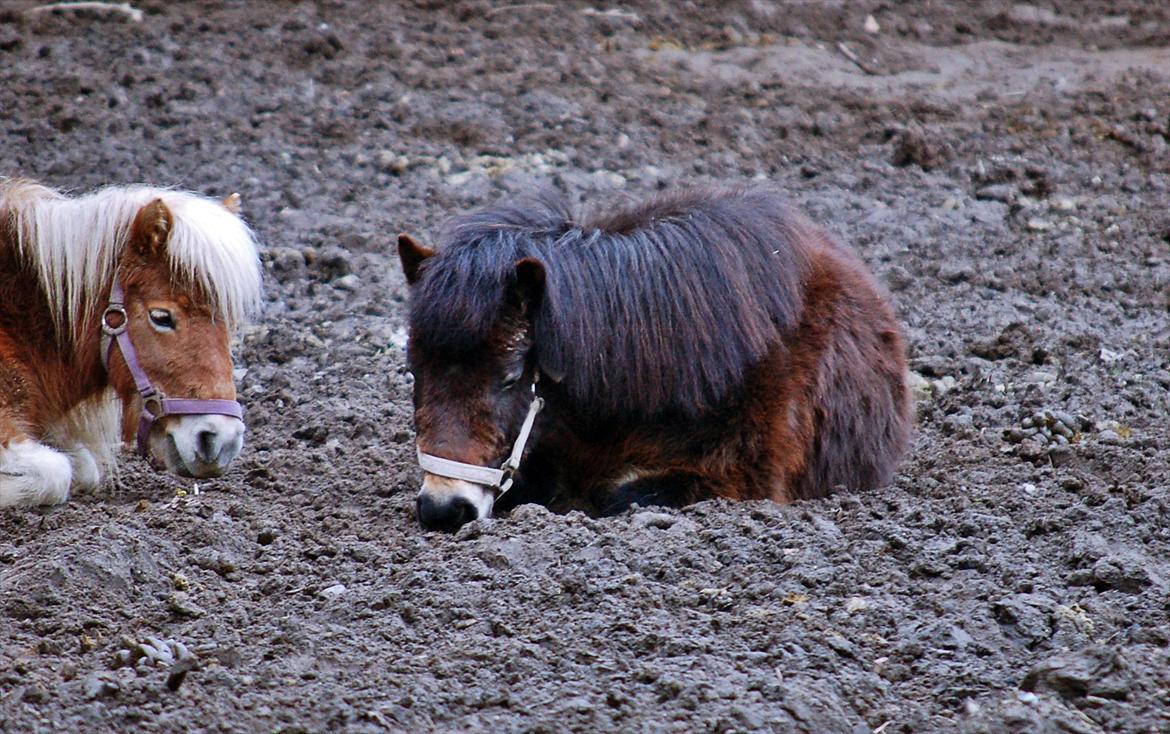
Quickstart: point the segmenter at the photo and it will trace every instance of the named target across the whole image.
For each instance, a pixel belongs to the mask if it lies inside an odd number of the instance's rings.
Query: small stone
[[[361,283],[360,277],[355,274],[351,273],[334,280],[333,285],[337,288],[344,291],[351,292],[357,291]]]
[[[947,375],[939,379],[931,381],[931,388],[935,397],[940,397],[946,394],[952,390],[957,386],[957,381],[953,376]]]
[[[168,665],[173,664],[175,657],[173,653],[173,642],[169,641],[165,641],[155,637],[147,637],[145,642],[141,645],[144,655],[159,664]]]
[[[1105,347],[1101,347],[1099,353],[1099,358],[1103,363],[1110,364],[1116,362],[1121,359],[1122,355],[1115,351],[1109,349]]]
[[[166,682],[166,687],[172,691],[177,691],[181,686],[189,672],[199,669],[199,664],[197,659],[189,655],[182,657],[170,668]]]
[[[916,164],[926,172],[941,167],[950,161],[955,152],[947,142],[933,133],[929,133],[917,125],[905,128],[896,138],[891,161],[893,165],[902,167]]]
[[[167,600],[168,604],[168,609],[175,614],[197,618],[206,615],[207,611],[190,600],[188,594],[180,591],[176,591],[169,596]]]
[[[98,673],[93,673],[86,677],[83,686],[84,695],[88,699],[95,699],[115,695],[120,689],[119,685],[114,681],[106,678]]]
[[[675,516],[664,513],[644,511],[634,514],[631,518],[631,524],[636,527],[640,527],[644,528],[651,527],[661,529],[668,529],[676,523],[677,519]]]
[[[355,268],[352,255],[345,249],[333,246],[325,248],[319,253],[316,264],[324,276],[329,279],[339,278],[354,272]]]
[[[319,594],[323,597],[331,600],[336,599],[344,595],[347,591],[347,587],[339,583],[330,586],[320,591]]]
[[[389,150],[382,150],[377,153],[375,157],[375,162],[379,167],[388,169],[394,162],[398,158],[397,154]]]
[[[925,401],[930,399],[932,395],[930,381],[919,373],[914,371],[907,372],[907,385],[915,401]]]
[[[867,15],[864,22],[863,27],[865,32],[871,35],[877,35],[880,31],[880,26],[873,15]]]
[[[411,165],[410,159],[405,156],[398,156],[386,167],[393,175],[400,175],[408,171]]]
[[[943,424],[948,433],[954,434],[972,428],[974,422],[973,417],[970,413],[957,413],[959,414],[949,415],[944,419]]]
[[[305,265],[305,259],[304,254],[299,250],[294,248],[280,247],[270,249],[267,254],[273,270],[283,273],[294,273],[303,269]]]
[[[1122,437],[1115,431],[1107,429],[1100,432],[1097,436],[1098,442],[1108,445],[1121,445],[1123,441]]]
[[[905,268],[898,265],[893,265],[883,276],[888,287],[893,291],[898,292],[904,290],[916,282],[915,277]]]
[[[1041,232],[1046,231],[1052,228],[1051,222],[1037,218],[1032,218],[1027,221],[1027,228],[1032,231]]]
[[[1025,374],[1022,381],[1027,384],[1049,385],[1056,382],[1059,377],[1059,372],[1051,369],[1033,369]]]
[[[1138,593],[1154,582],[1146,566],[1146,560],[1135,553],[1121,552],[1116,554],[1102,558],[1095,563],[1092,569],[1092,578],[1096,586],[1113,589],[1129,593]]]
[[[20,33],[16,29],[0,25],[0,52],[8,52],[18,49],[23,43],[23,39]]]
[[[1063,411],[1052,411],[1051,414],[1054,420],[1063,425],[1075,431],[1078,424],[1072,415]]]
[[[940,279],[948,283],[957,283],[969,281],[973,278],[976,272],[974,267],[968,262],[957,260],[947,260],[939,267],[938,276]]]
[[[481,518],[465,524],[459,528],[454,535],[454,539],[459,542],[473,540],[482,536],[493,527],[495,521],[491,518]]]
[[[996,201],[1006,203],[1014,203],[1020,194],[1014,185],[1008,184],[994,184],[979,188],[975,193],[975,198],[980,200],[991,201]]]

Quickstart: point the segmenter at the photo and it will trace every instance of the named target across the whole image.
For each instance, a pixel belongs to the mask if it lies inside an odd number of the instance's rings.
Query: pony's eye
[[[149,316],[152,323],[157,329],[164,330],[173,330],[176,326],[172,315],[170,311],[163,309],[150,309]]]
[[[500,386],[502,390],[509,390],[517,385],[521,376],[520,374],[506,376],[504,380],[501,382]]]

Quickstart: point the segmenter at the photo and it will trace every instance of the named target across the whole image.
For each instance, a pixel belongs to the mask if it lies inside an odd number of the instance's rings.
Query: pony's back
[[[584,416],[601,422],[619,416],[631,419],[696,418],[719,407],[744,381],[746,370],[763,358],[783,333],[797,326],[803,306],[801,283],[809,265],[805,241],[823,236],[772,191],[698,190],[664,194],[648,202],[578,221],[562,203],[544,201],[529,206],[488,209],[455,220],[414,301],[411,333],[431,346],[469,349],[484,339],[503,306],[503,295],[515,261],[530,256],[544,263],[547,279],[544,297],[535,319],[535,343],[541,365],[563,378],[564,389],[578,403]]]

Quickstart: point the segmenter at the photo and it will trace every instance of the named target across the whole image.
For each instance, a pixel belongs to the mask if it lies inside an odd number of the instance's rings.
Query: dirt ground
[[[0,9],[0,175],[26,175],[69,190],[133,180],[243,196],[246,215],[263,240],[268,302],[236,350],[250,426],[246,451],[226,478],[193,485],[126,458],[118,484],[51,510],[0,513],[0,732],[764,731],[791,732],[1170,732],[1170,289],[1170,5],[1149,0],[1002,2],[696,2],[568,3],[147,2],[140,23],[116,13],[34,14],[23,0]],[[450,536],[419,531],[412,508],[417,481],[403,350],[406,289],[392,249],[399,230],[432,237],[450,214],[548,186],[591,206],[687,183],[770,180],[859,251],[889,287],[906,327],[919,398],[916,442],[891,488],[793,505],[708,503],[601,519],[528,505]]]

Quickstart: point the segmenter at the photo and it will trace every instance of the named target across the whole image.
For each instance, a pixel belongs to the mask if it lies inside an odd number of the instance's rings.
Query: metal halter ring
[[[143,396],[143,408],[144,412],[148,412],[156,419],[166,415],[165,405],[164,403],[165,397],[160,393],[156,393],[151,395]]]
[[[101,324],[102,332],[108,336],[115,337],[126,331],[129,321],[127,311],[123,305],[111,303],[107,307],[103,314]],[[119,326],[112,326],[109,321],[109,316],[113,314],[117,314],[121,316],[122,320]]]

